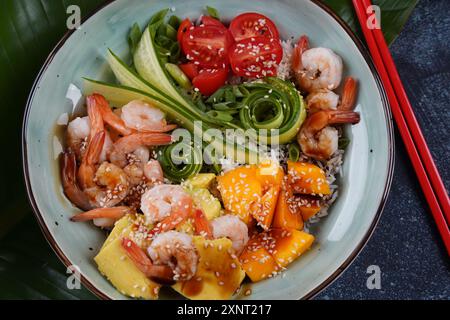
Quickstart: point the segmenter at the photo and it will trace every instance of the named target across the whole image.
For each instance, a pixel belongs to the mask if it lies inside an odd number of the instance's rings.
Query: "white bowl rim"
[[[371,56],[363,43],[343,20],[330,8],[319,0],[309,0],[332,17],[350,37],[357,47],[371,71],[378,88],[380,94],[385,115],[386,124],[388,139],[388,170],[386,178],[384,190],[375,216],[370,226],[364,236],[354,250],[344,262],[326,279],[322,283],[299,299],[312,299],[339,278],[358,256],[371,238],[383,212],[392,182],[394,170],[395,148],[395,142],[392,115],[386,93],[379,74],[374,64]],[[66,42],[76,30],[68,30],[50,53],[39,72],[33,85],[27,101],[23,120],[22,133],[22,163],[28,199],[41,230],[51,247],[63,264],[67,267],[73,265],[51,234],[38,207],[32,190],[29,173],[26,133],[32,102],[42,76],[51,64],[53,59]],[[98,297],[104,300],[113,300],[108,294],[100,290],[81,273],[80,278],[83,285],[90,291]],[[93,17],[100,11],[116,1],[117,0],[107,0],[82,20],[81,25]]]

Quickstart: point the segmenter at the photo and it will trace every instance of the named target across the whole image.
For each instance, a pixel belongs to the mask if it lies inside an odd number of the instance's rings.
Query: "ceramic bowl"
[[[362,116],[361,123],[346,130],[351,142],[346,153],[342,176],[339,181],[341,191],[337,201],[330,210],[330,214],[312,229],[317,239],[311,250],[290,266],[283,276],[249,285],[254,293],[249,297],[236,295],[236,299],[296,299],[312,297],[338,277],[359,253],[372,233],[381,214],[390,185],[393,169],[393,143],[392,124],[385,93],[369,56],[362,45],[340,19],[318,1],[284,0],[254,0],[250,1],[234,0],[185,0],[181,1],[169,0],[116,0],[108,3],[85,21],[80,29],[66,35],[51,54],[38,76],[29,99],[24,120],[23,137],[23,162],[29,197],[40,225],[47,239],[65,265],[75,265],[80,268],[84,285],[101,298],[110,299],[125,299],[99,272],[93,260],[105,239],[105,234],[88,223],[71,223],[69,218],[76,210],[64,196],[61,188],[57,157],[61,150],[62,128],[57,125],[62,114],[72,112],[72,102],[65,97],[70,83],[82,88],[82,76],[110,81],[111,77],[105,58],[108,47],[120,54],[127,54],[127,34],[134,21],[144,25],[151,15],[161,9],[169,7],[179,16],[198,17],[207,5],[216,7],[224,18],[230,19],[241,12],[256,11],[271,17],[277,25],[283,38],[296,37],[307,33],[313,45],[331,48],[344,58],[346,74],[356,77],[360,82],[360,90],[358,110]],[[173,299],[180,297],[167,289],[161,294],[161,299]]]

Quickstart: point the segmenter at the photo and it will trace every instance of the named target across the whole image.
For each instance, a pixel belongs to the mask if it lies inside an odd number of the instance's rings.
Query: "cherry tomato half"
[[[249,78],[260,78],[268,76],[276,76],[277,68],[283,57],[283,50],[279,40],[271,39],[264,37],[256,37],[254,38],[246,39],[236,43],[230,48],[230,55],[229,55],[232,71],[237,75]]]
[[[228,64],[228,56],[229,48],[233,43],[232,37],[228,30],[218,26],[210,25],[202,25],[197,27],[191,27],[184,35],[182,41],[182,46],[188,60],[189,60],[202,67],[213,68],[223,68],[223,66]]]
[[[178,66],[181,68],[181,69],[186,75],[190,80],[193,80],[199,73],[198,67],[193,63],[185,63],[187,64],[182,64]]]
[[[193,24],[192,23],[188,17],[187,19],[183,20],[178,30],[177,37],[178,42],[180,45],[184,53],[184,51],[182,47],[182,40],[184,35]]]
[[[229,70],[228,68],[223,68],[219,69],[205,69],[201,70],[198,76],[193,79],[193,83],[194,87],[198,89],[204,96],[209,96],[216,92],[218,89],[224,85],[227,79]]]
[[[275,24],[267,17],[263,15],[256,13],[245,13],[236,17],[231,23],[229,28],[236,42],[253,37],[257,37],[261,36],[263,37],[279,39],[279,33],[277,28]]]
[[[210,26],[210,25],[226,28],[221,21],[218,20],[209,16],[202,16],[200,20],[200,25]]]

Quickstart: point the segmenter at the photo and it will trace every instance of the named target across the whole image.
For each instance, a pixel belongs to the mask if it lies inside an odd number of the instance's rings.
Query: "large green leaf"
[[[67,287],[68,274],[66,274],[66,268],[62,265],[49,248],[42,235],[34,219],[30,217],[21,223],[6,237],[2,241],[0,245],[0,299],[91,299],[96,298],[85,288],[69,290]]]
[[[27,203],[21,170],[20,147],[21,122],[26,100],[34,80],[47,55],[66,31],[67,7],[71,5],[78,5],[84,17],[105,0],[0,0],[0,96],[2,100],[0,107],[2,112],[0,130],[2,138],[0,142],[3,155],[0,159],[0,222],[0,239],[9,231],[14,230],[0,243],[0,298],[62,298],[88,298],[93,297],[86,291],[68,291],[65,285],[66,277],[64,269],[44,240],[31,216],[14,229],[24,216],[29,215],[31,211]],[[392,41],[399,33],[418,0],[379,0],[374,2],[381,6],[383,26],[388,42]],[[350,0],[323,0],[335,11],[358,33],[358,27]]]
[[[381,21],[386,40],[389,44],[393,42],[400,32],[419,0],[373,0],[372,3],[379,6],[381,10]],[[322,1],[335,11],[339,16],[345,20],[350,27],[361,37],[361,32],[358,20],[354,11],[351,0],[324,0]]]

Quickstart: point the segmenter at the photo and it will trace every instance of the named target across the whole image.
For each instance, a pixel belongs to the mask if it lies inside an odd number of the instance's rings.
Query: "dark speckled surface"
[[[400,137],[396,131],[396,162],[393,184],[387,204],[377,229],[368,244],[355,261],[341,277],[319,295],[316,299],[450,299],[450,260],[441,241]],[[408,94],[431,150],[448,190],[450,185],[450,41],[450,0],[421,0],[403,32],[392,46],[391,50]],[[372,265],[378,265],[381,270],[381,289],[369,290],[366,285],[368,276],[367,268]]]

